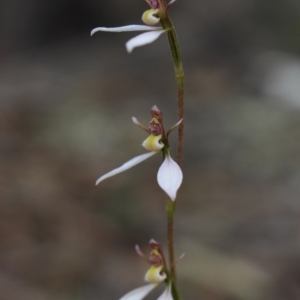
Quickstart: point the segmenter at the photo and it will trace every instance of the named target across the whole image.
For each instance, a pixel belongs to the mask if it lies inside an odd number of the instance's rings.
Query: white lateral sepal
[[[140,31],[155,31],[164,29],[161,27],[156,27],[144,25],[125,25],[127,26],[115,27],[99,27],[95,28],[91,31],[91,35],[99,31],[112,32],[121,32]]]
[[[178,164],[172,159],[170,155],[166,155],[164,162],[162,164],[159,169],[157,176],[157,180],[159,185],[166,193],[170,198],[173,201],[175,201],[177,193],[178,190],[182,182],[183,176],[182,172]]]
[[[121,298],[118,300],[141,300],[149,294],[157,285],[155,284],[149,284],[145,286],[143,286],[133,290],[125,295]]]
[[[173,300],[172,294],[171,291],[171,285],[168,285],[164,292],[163,293],[157,300]]]
[[[161,34],[165,32],[165,30],[157,30],[155,31],[147,32],[139,35],[129,40],[126,44],[126,48],[129,53],[131,53],[132,52],[134,48],[146,45],[151,43],[155,41]]]
[[[131,159],[125,163],[121,166],[103,175],[96,181],[96,185],[97,185],[102,181],[107,178],[114,176],[131,168],[147,159],[157,153],[158,153],[157,151],[153,151],[135,157]]]

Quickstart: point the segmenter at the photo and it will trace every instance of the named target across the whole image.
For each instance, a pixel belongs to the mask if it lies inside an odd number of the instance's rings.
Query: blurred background
[[[146,134],[130,121],[133,115],[146,125],[150,120],[150,108],[155,104],[163,111],[167,128],[176,122],[176,87],[172,62],[165,35],[149,46],[137,49],[130,55],[125,52],[125,42],[136,33],[98,33],[90,38],[90,30],[98,26],[118,26],[141,23],[140,17],[148,7],[143,0],[116,1],[84,0],[38,1],[2,0],[0,6],[0,278],[0,300],[96,300],[118,299],[129,290],[142,285],[148,265],[134,253],[134,245],[138,244],[148,254],[148,242],[152,238],[166,245],[165,196],[156,184],[156,173],[162,159],[158,156],[95,187],[94,182],[101,175],[143,152],[141,144]],[[185,258],[178,263],[179,282],[184,299],[227,300],[300,300],[300,79],[300,2],[296,0],[212,0],[190,1],[178,0],[170,10],[180,41],[186,78],[186,91],[184,181],[179,194],[176,221],[176,255],[186,252]],[[160,289],[146,299],[156,299]],[[172,133],[172,143],[176,144],[176,134]]]

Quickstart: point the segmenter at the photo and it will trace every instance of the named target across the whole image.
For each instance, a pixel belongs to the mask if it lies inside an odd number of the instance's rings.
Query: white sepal
[[[183,122],[183,118],[181,119],[168,130],[166,136],[167,134],[167,138],[169,134],[177,127]]]
[[[137,118],[133,117],[132,116],[132,120],[134,124],[138,126],[144,130],[149,134],[149,133],[148,129],[137,120]]]
[[[155,31],[147,32],[139,35],[129,40],[126,44],[126,46],[127,52],[131,53],[132,52],[134,48],[146,45],[151,43],[155,41],[161,34],[165,32],[165,30],[157,30]]]
[[[171,285],[167,286],[167,287],[163,293],[157,300],[173,300],[173,299],[171,291]]]
[[[141,300],[149,294],[157,285],[155,284],[148,284],[150,285],[143,286],[131,291],[131,292],[128,293],[118,300]]]
[[[172,0],[168,3],[167,7],[171,6],[176,0]]]
[[[158,183],[160,187],[164,190],[171,199],[173,201],[175,201],[177,192],[182,182],[183,176],[182,172],[178,164],[172,159],[170,155],[167,155],[164,161],[160,167],[157,176]]]
[[[121,32],[140,31],[158,31],[164,29],[161,27],[156,27],[144,25],[126,25],[126,26],[107,28],[109,27],[99,27],[95,28],[91,31],[91,35],[92,35],[96,32],[100,31],[113,32]]]
[[[128,161],[121,166],[107,173],[102,176],[96,181],[96,185],[97,185],[102,181],[107,178],[111,177],[127,170],[140,163],[157,153],[159,152],[149,152],[138,156]]]

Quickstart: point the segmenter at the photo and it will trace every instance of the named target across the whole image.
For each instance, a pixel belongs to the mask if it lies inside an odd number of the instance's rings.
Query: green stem
[[[172,291],[173,300],[182,300],[182,299],[177,286],[176,283],[173,283],[172,285],[172,289],[171,293]]]
[[[167,240],[168,246],[168,253],[170,273],[171,277],[173,281],[176,281],[175,261],[174,248],[174,218],[175,208],[175,204],[172,200],[168,198],[167,203],[167,228],[168,242]]]
[[[167,30],[168,39],[171,52],[174,64],[177,86],[177,90],[178,98],[177,102],[178,120],[183,119],[184,113],[184,75],[179,47],[179,45],[174,27],[170,18],[169,17],[167,12],[168,8],[165,0],[159,0],[160,5],[161,9],[159,15],[163,28]],[[167,202],[167,212],[168,220],[167,222],[168,226],[167,230],[168,238],[168,252],[169,256],[170,278],[172,282],[172,295],[174,300],[181,300],[181,298],[176,282],[175,257],[174,252],[174,218],[176,203],[168,199]],[[180,167],[182,166],[183,148],[184,126],[182,121],[178,129],[178,137],[177,158],[177,162]]]
[[[184,115],[184,75],[179,47],[179,45],[174,27],[171,20],[166,13],[161,16],[161,21],[163,28],[167,30],[169,44],[174,64],[177,86],[177,90],[178,98],[177,102],[178,120],[183,119]],[[168,235],[168,248],[169,260],[170,274],[172,281],[172,294],[174,300],[181,300],[181,298],[176,282],[175,257],[174,252],[174,218],[176,203],[168,199],[167,207],[168,221],[167,223],[168,225],[167,231]],[[177,162],[180,167],[182,166],[183,148],[184,126],[182,121],[178,129],[178,137],[177,158]]]
[[[178,97],[177,104],[178,120],[182,119],[184,116],[184,73],[181,60],[181,56],[178,42],[176,33],[174,27],[170,18],[167,15],[166,18],[160,22],[167,31],[169,44],[173,59],[175,71],[177,86],[177,91]],[[177,158],[178,166],[182,166],[183,148],[184,124],[182,121],[178,129],[178,139]]]
[[[172,285],[172,291],[173,300],[180,300],[182,299],[179,292],[176,281],[175,263],[174,248],[174,222],[175,204],[172,200],[168,198],[167,203],[168,226],[168,241],[169,261],[170,274]]]

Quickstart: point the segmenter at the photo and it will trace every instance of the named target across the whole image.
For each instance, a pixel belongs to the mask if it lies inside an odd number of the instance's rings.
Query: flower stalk
[[[179,120],[183,119],[184,115],[184,73],[182,65],[179,45],[175,29],[171,20],[167,12],[168,8],[164,0],[159,0],[160,6],[161,7],[160,14],[160,20],[162,27],[167,31],[169,45],[171,52],[173,60],[174,66],[177,85],[177,112]],[[176,208],[176,203],[168,198],[167,203],[167,226],[168,244],[168,248],[170,271],[170,275],[173,280],[172,289],[172,294],[174,299],[181,299],[176,283],[175,257],[174,250],[174,216]],[[178,126],[178,134],[177,157],[177,162],[180,167],[182,167],[183,151],[184,125],[183,122]]]
[[[183,122],[184,112],[184,76],[178,40],[173,24],[168,14],[168,9],[177,0],[172,0],[168,3],[164,0],[145,0],[151,9],[146,11],[142,16],[142,21],[147,25],[128,25],[114,28],[98,27],[92,30],[91,35],[98,31],[115,32],[140,31],[147,31],[130,39],[126,44],[126,49],[130,53],[137,47],[147,45],[153,42],[166,32],[174,65],[177,88],[177,106],[178,122],[165,133],[162,120],[162,112],[155,106],[151,109],[152,118],[148,128],[143,125],[133,116],[133,122],[149,134],[148,138],[143,142],[142,146],[150,152],[135,157],[119,167],[103,175],[97,180],[96,185],[103,180],[127,170],[152,156],[157,153],[162,153],[163,158],[163,162],[159,169],[157,176],[158,184],[167,195],[166,212],[167,210],[167,234],[168,256],[168,267],[162,251],[159,245],[155,241],[149,244],[154,248],[150,261],[151,267],[145,278],[151,284],[131,291],[124,296],[119,300],[141,300],[158,284],[164,282],[167,286],[165,292],[160,296],[158,300],[182,300],[176,282],[174,242],[174,218],[176,207],[176,200],[177,193],[182,181],[182,173],[181,169],[183,157],[184,126]],[[168,134],[178,126],[177,163],[171,157]],[[153,26],[160,22],[162,27]],[[139,249],[137,251],[140,256],[143,256]],[[153,258],[158,259],[159,263]]]
[[[162,15],[166,17],[161,19],[161,23],[163,28],[167,31],[168,39],[169,44],[173,59],[176,78],[177,86],[177,106],[178,120],[183,119],[184,115],[184,73],[182,65],[179,45],[175,29],[171,20],[168,15]],[[182,122],[178,128],[178,138],[177,159],[177,163],[182,167],[183,149],[183,139],[184,131],[183,133],[184,126]]]

